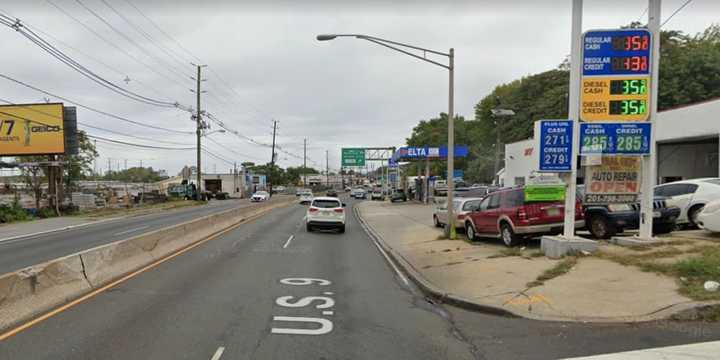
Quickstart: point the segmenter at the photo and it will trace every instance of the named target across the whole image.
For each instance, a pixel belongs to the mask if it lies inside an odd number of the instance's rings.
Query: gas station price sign
[[[651,40],[650,33],[642,29],[611,30],[589,31],[583,35],[583,76],[581,86],[581,121],[647,121],[649,114],[649,91]]]
[[[651,125],[649,122],[633,123],[626,122],[614,123],[608,123],[596,122],[592,123],[580,123],[580,155],[594,154],[613,155],[644,155],[649,154],[650,148]]]

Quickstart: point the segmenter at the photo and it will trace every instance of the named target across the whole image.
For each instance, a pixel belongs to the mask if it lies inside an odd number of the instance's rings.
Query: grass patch
[[[533,281],[526,284],[527,288],[543,285],[545,282],[567,273],[576,265],[578,261],[576,257],[567,257],[556,264],[551,268],[546,270],[541,274]]]
[[[522,250],[519,248],[512,247],[514,248],[505,248],[499,251],[499,253],[492,255],[488,256],[488,258],[499,258],[517,256],[522,256]]]
[[[622,255],[599,252],[598,257],[627,266],[635,266],[642,271],[651,272],[673,277],[679,279],[680,293],[692,299],[701,301],[706,300],[720,300],[720,291],[712,292],[704,290],[704,283],[709,280],[720,281],[720,247],[714,246],[696,246],[684,251],[672,247],[638,255]],[[669,263],[660,263],[653,260],[668,258],[684,254],[695,254],[693,257]],[[719,315],[720,310],[716,310]]]
[[[170,210],[180,208],[202,205],[206,204],[206,201],[183,200],[179,201],[170,201],[162,203],[145,205],[128,208],[124,207],[114,208],[103,208],[96,210],[79,212],[77,215],[89,217],[93,218],[98,217],[102,217],[116,215],[129,215],[142,214],[156,210]]]

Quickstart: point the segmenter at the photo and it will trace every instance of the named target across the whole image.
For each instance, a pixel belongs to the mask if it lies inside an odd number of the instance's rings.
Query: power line
[[[112,41],[108,39],[80,20],[71,14],[62,7],[59,6],[50,0],[46,0],[46,2],[71,19],[80,25],[86,30],[108,45],[112,47],[131,59],[140,64],[155,74],[175,83],[183,88],[186,86],[171,77],[156,70],[151,66],[134,55],[123,49]]]
[[[173,65],[166,62],[150,53],[133,39],[113,25],[106,19],[101,15],[88,6],[81,0],[75,0],[78,4],[86,10],[92,15],[129,43],[133,45],[142,53],[143,53],[150,58],[153,59],[162,65],[169,66],[166,70],[175,74],[181,78],[186,78],[182,71],[177,72]],[[111,7],[111,9],[115,9]]]
[[[86,134],[88,137],[102,141],[104,141],[119,144],[136,147],[145,148],[165,150],[195,150],[195,147],[185,147],[181,148],[165,147],[148,145],[132,143],[118,140],[110,139],[102,137],[95,135]]]
[[[106,79],[87,68],[70,57],[58,49],[28,28],[25,28],[19,19],[14,22],[10,22],[5,14],[0,14],[0,23],[12,28],[52,56],[94,82],[114,92],[126,97],[146,104],[163,107],[179,107],[179,103],[159,100],[144,96],[122,87]]]
[[[106,0],[101,0],[102,3],[109,8],[119,17],[132,28],[146,39],[153,45],[172,59],[182,66],[187,66],[190,62],[184,60],[180,58],[168,48],[161,46],[163,44],[156,40],[147,32],[142,29],[142,27],[136,24],[129,19],[114,7]]]
[[[31,89],[49,96],[51,96],[85,109],[100,114],[119,120],[141,126],[174,133],[185,134],[195,134],[191,131],[183,131],[165,128],[157,126],[146,124],[119,116],[108,112],[91,107],[52,93],[8,76],[4,74],[0,73],[0,77],[15,83]]]
[[[689,4],[692,0],[688,0],[684,3],[669,16],[665,21],[661,23],[660,28],[666,24],[669,21],[678,13]]]

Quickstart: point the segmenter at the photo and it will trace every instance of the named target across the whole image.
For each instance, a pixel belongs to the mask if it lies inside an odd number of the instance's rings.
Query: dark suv
[[[478,208],[468,214],[465,219],[465,228],[468,239],[474,240],[478,237],[500,237],[507,246],[513,246],[525,237],[561,233],[564,225],[564,201],[550,201],[534,202],[526,201],[523,187],[504,189],[489,194],[482,200]],[[584,227],[583,215],[580,202],[576,202],[576,227]]]
[[[640,205],[636,203],[634,204],[613,204],[583,205],[583,210],[586,221],[586,227],[593,237],[599,239],[607,239],[628,229],[639,229]],[[674,206],[668,207],[664,197],[655,197],[653,204],[653,234],[664,234],[673,231],[676,225],[676,221],[680,213],[680,209]],[[583,200],[584,188],[579,186],[578,189],[578,198]]]

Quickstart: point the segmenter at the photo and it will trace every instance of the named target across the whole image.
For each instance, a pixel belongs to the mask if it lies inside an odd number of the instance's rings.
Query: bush
[[[40,209],[36,212],[36,216],[40,218],[44,218],[55,217],[56,215],[55,210],[49,207],[45,207]]]
[[[5,223],[9,223],[17,221],[23,221],[29,219],[27,211],[17,204],[10,205],[2,204],[0,207],[0,222]]]

